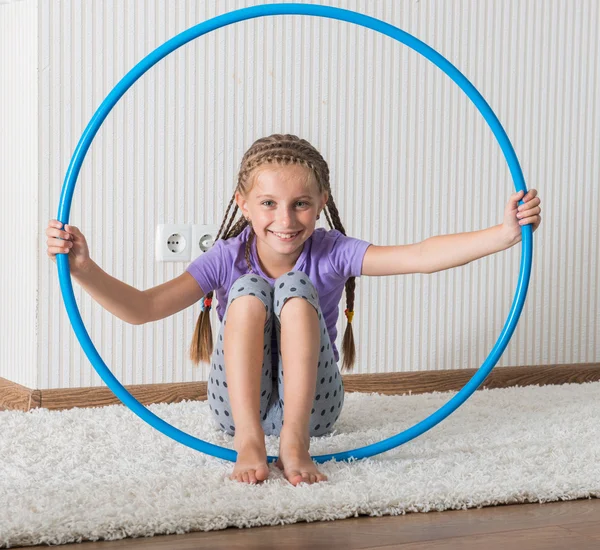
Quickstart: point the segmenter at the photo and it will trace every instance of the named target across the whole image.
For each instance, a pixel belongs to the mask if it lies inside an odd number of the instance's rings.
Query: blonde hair
[[[238,210],[237,202],[230,216],[229,212],[235,202],[235,192],[239,192],[244,196],[248,196],[253,183],[254,171],[265,164],[288,165],[292,164],[304,166],[311,171],[320,193],[328,192],[328,200],[323,211],[330,227],[346,235],[331,193],[328,165],[321,155],[309,142],[294,135],[276,134],[256,140],[243,156],[240,166],[237,186],[228,206],[216,239],[228,239],[239,235],[250,224],[243,215],[234,225],[234,219]],[[208,308],[200,313],[195,329],[190,349],[190,357],[195,365],[202,361],[210,364],[213,347],[213,338],[210,317],[210,312]],[[355,347],[352,326],[348,321],[342,343],[343,358],[342,372],[352,371],[355,361]],[[355,277],[350,277],[345,284],[346,298],[346,310],[353,313],[355,292]],[[249,271],[253,271],[250,259],[251,244],[255,233],[251,230],[246,244],[245,255]],[[213,294],[212,290],[202,299],[212,299]]]

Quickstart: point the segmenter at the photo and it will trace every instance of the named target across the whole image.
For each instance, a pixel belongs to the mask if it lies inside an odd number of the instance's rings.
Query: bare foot
[[[280,442],[279,457],[275,465],[283,470],[285,478],[293,485],[295,486],[302,482],[310,484],[327,480],[327,476],[323,474],[317,469],[316,465],[311,459],[309,451],[309,438],[281,431]]]
[[[269,471],[267,463],[267,455],[263,436],[262,440],[258,438],[247,439],[239,442],[234,442],[234,446],[237,452],[237,458],[233,472],[229,477],[229,479],[251,484],[255,484],[263,481],[268,478]]]

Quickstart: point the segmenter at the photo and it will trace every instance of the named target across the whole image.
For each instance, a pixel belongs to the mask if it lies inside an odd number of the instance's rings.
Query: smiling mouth
[[[301,233],[300,232],[300,231],[293,233],[282,233],[271,231],[270,232],[279,238],[283,240],[291,240]]]

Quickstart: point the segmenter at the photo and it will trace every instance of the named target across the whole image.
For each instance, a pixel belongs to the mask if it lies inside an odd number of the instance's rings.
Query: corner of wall
[[[38,343],[36,322],[38,309],[37,303],[38,259],[38,129],[38,49],[37,0],[5,3],[0,8],[0,73],[8,84],[0,86],[0,114],[3,130],[0,134],[0,162],[3,193],[2,208],[5,226],[12,229],[11,238],[6,240],[3,255],[10,259],[0,287],[0,301],[2,308],[0,319],[0,376],[32,389],[36,382]]]

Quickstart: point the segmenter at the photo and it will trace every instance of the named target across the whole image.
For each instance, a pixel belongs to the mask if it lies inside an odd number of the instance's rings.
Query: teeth
[[[299,233],[290,234],[286,234],[276,233],[274,232],[272,233],[279,237],[285,239],[290,239],[296,236]]]

